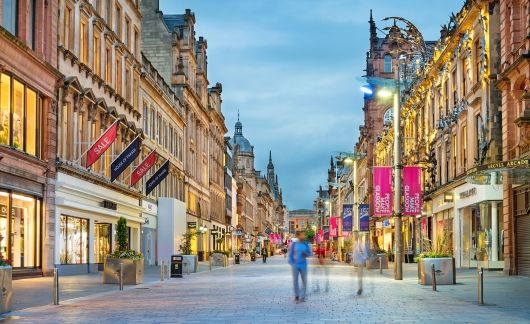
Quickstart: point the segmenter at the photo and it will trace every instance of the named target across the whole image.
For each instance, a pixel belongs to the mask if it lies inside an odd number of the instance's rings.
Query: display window
[[[18,193],[0,190],[0,251],[4,258],[11,260],[13,268],[35,268],[40,267],[41,253],[41,201],[34,197]]]
[[[108,223],[95,223],[95,234],[94,247],[96,263],[99,263],[103,264],[105,260],[106,256],[112,252],[112,235],[111,237],[112,231],[112,225]]]
[[[60,256],[60,260],[61,264],[84,264],[88,263],[88,220],[86,219],[69,216],[61,215],[60,220],[60,240],[59,244]]]

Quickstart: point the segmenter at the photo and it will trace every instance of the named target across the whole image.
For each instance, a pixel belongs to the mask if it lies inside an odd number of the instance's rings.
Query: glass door
[[[100,263],[103,264],[105,259],[108,254],[110,254],[112,249],[111,246],[112,239],[111,238],[112,229],[112,225],[107,223],[95,223],[95,238],[94,242],[95,246],[94,250],[96,255],[96,263]]]
[[[470,268],[471,264],[470,265],[471,247],[471,217],[469,208],[464,208],[459,210],[460,216],[460,226],[462,251],[461,254],[461,268]]]

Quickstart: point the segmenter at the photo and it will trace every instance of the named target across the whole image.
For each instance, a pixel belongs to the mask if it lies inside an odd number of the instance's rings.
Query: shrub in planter
[[[192,254],[192,239],[196,236],[196,232],[194,231],[187,230],[182,236],[180,248],[183,254],[183,259],[184,263],[186,263],[189,268],[189,272],[197,272],[197,256]]]
[[[379,269],[380,265],[379,264],[380,261],[382,265],[382,269],[388,269],[388,256],[387,251],[384,250],[378,247],[369,250],[366,262],[366,268],[369,269]]]
[[[123,283],[135,285],[143,283],[144,267],[144,262],[143,255],[136,251],[128,249],[127,226],[125,217],[121,217],[118,221],[117,228],[117,250],[106,256],[102,282],[115,284],[119,283],[120,271],[120,265],[123,264]]]
[[[418,262],[418,280],[419,284],[426,285],[432,284],[432,267],[434,264],[436,280],[436,283],[440,285],[447,285],[456,283],[455,261],[452,255],[448,236],[444,235],[437,243],[434,249],[430,244],[430,240],[425,246],[425,251],[423,252],[414,260]]]

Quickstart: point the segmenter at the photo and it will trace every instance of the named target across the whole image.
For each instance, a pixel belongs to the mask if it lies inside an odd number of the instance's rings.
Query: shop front
[[[504,269],[504,261],[502,240],[503,226],[502,205],[503,193],[501,184],[495,184],[494,180],[492,184],[482,185],[467,183],[455,189],[455,208],[456,212],[455,237],[456,250],[455,257],[457,267],[469,268],[482,267],[489,269]]]
[[[142,200],[142,205],[143,211],[142,215],[143,221],[141,228],[141,251],[144,257],[145,265],[155,265],[157,258],[157,249],[156,245],[157,239],[157,205],[155,202],[144,200]]]
[[[432,201],[432,216],[427,219],[426,227],[430,230],[430,240],[423,242],[423,248],[427,251],[437,251],[446,254],[455,255],[455,235],[454,220],[455,194],[453,188],[435,196]]]
[[[107,254],[111,253],[116,248],[116,225],[119,218],[123,216],[127,219],[129,249],[140,251],[140,238],[141,226],[144,221],[142,214],[143,210],[139,203],[139,197],[135,197],[71,175],[63,172],[58,172],[56,186],[56,210],[58,217],[56,229],[55,263],[63,275],[96,272],[102,269]]]

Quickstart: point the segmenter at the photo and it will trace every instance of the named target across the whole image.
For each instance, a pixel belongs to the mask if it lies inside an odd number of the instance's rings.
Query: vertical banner
[[[338,235],[337,217],[331,217],[330,220],[330,237],[337,237]]]
[[[388,216],[392,215],[392,167],[374,167],[373,170],[374,199],[374,216]]]
[[[133,170],[131,177],[131,186],[135,185],[149,170],[155,163],[156,161],[156,150],[153,150],[140,164],[138,167]]]
[[[362,231],[369,231],[369,205],[367,204],[360,204],[358,208],[359,210],[359,230]]]
[[[89,149],[87,152],[86,163],[87,168],[94,164],[105,151],[109,148],[116,138],[118,129],[119,120],[116,120],[100,137]]]
[[[317,239],[317,243],[322,243],[324,240],[324,231],[321,229],[318,230]]]
[[[324,234],[323,238],[324,236],[324,241],[329,240],[330,238],[329,228],[324,230]]]
[[[417,166],[404,166],[403,169],[403,214],[409,216],[420,215],[422,211],[422,202],[421,179],[421,167]]]
[[[167,160],[155,173],[146,183],[146,195],[150,195],[148,194],[162,181],[166,178],[169,173],[169,160]]]
[[[342,231],[345,232],[351,232],[353,227],[353,205],[351,204],[344,204],[343,206],[342,219]]]
[[[112,162],[111,167],[111,182],[118,178],[118,177],[136,158],[140,152],[140,148],[141,140],[139,136],[130,143],[128,147],[124,149],[122,153]]]

